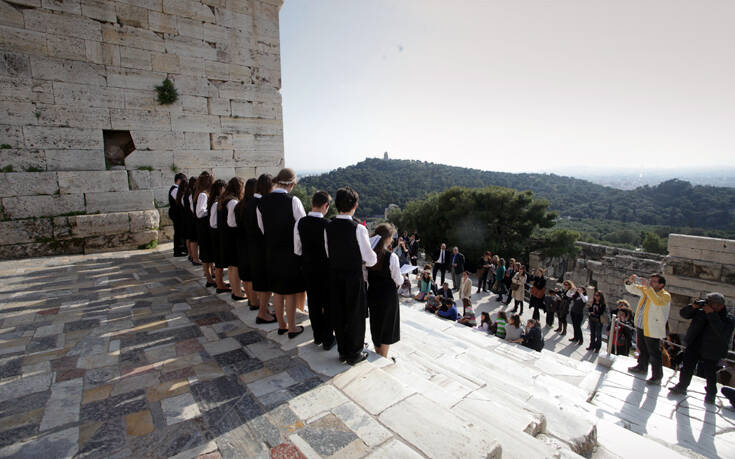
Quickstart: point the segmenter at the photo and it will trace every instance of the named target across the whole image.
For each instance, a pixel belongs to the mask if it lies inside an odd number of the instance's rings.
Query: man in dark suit
[[[453,300],[453,295],[452,291],[449,287],[447,282],[444,282],[441,288],[437,291],[437,296],[442,298],[441,302],[442,302],[443,305],[445,300]]]
[[[432,277],[436,282],[437,278],[437,271],[441,271],[441,284],[444,284],[446,270],[449,262],[449,254],[446,249],[446,244],[442,243],[439,250],[435,255],[434,260],[434,264],[433,268]]]
[[[452,254],[450,259],[451,263],[450,267],[452,276],[453,284],[453,290],[458,291],[461,279],[462,274],[465,270],[465,259],[464,255],[460,253],[458,247],[454,246],[452,252]]]
[[[410,263],[414,266],[417,266],[417,262],[419,249],[418,239],[417,241],[415,234],[411,234],[409,238],[408,246],[409,258]]]

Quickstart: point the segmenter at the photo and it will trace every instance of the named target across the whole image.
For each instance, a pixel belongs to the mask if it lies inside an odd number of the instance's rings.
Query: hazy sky
[[[280,14],[286,164],[299,170],[332,169],[387,152],[393,158],[418,159],[489,170],[528,171],[590,166],[677,167],[696,165],[735,165],[735,0],[495,0],[286,0]]]

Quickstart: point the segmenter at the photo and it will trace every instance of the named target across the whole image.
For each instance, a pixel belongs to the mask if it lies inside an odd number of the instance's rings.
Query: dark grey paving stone
[[[238,341],[244,346],[262,341],[265,339],[259,332],[255,331],[251,331],[233,337]]]
[[[106,399],[84,405],[82,405],[80,415],[80,422],[95,420],[93,421],[104,421],[146,409],[147,404],[145,397],[145,393],[142,389],[119,395],[110,397]]]
[[[247,422],[241,418],[232,403],[226,403],[206,412],[202,416],[211,434],[216,438],[240,427]]]
[[[38,433],[39,429],[39,424],[29,424],[0,432],[0,448],[16,443],[21,442],[28,438],[29,438]]]
[[[0,379],[5,378],[21,375],[22,358],[14,358],[0,364]]]
[[[120,371],[117,365],[88,370],[84,375],[84,380],[85,388],[90,388],[111,382],[120,376]]]
[[[323,383],[322,378],[316,377],[307,380],[295,385],[289,387],[288,390],[294,397],[306,392],[317,387]]]
[[[81,320],[70,322],[65,323],[64,328],[64,332],[67,332],[91,329],[99,326],[100,322],[98,319],[85,319]]]
[[[21,397],[0,402],[0,418],[2,418],[26,412],[45,407],[45,406],[51,394],[50,389],[42,392],[37,392]]]
[[[248,393],[246,393],[233,402],[232,405],[242,420],[248,421],[264,413],[264,411],[256,399]]]
[[[282,372],[293,366],[294,364],[292,356],[286,354],[266,361],[264,363],[265,367],[271,370],[274,374]]]
[[[17,452],[7,457],[17,459],[61,458],[74,457],[78,450],[79,431],[77,426],[65,430],[46,433],[38,438],[21,445]]]
[[[329,414],[310,424],[305,427],[297,434],[302,438],[321,456],[331,456],[359,437],[353,432],[333,414]]]
[[[227,365],[239,362],[251,360],[257,360],[247,354],[244,350],[240,349],[236,349],[231,351],[226,352],[215,355],[213,358],[218,364],[223,365]]]
[[[292,363],[294,364],[285,371],[297,382],[302,382],[316,378],[319,376],[309,368],[306,363],[300,360],[294,359]]]
[[[26,353],[32,353],[45,351],[54,349],[58,347],[57,344],[60,338],[57,334],[53,336],[43,337],[34,339],[29,342],[26,348]]]
[[[272,448],[282,443],[284,439],[280,430],[267,419],[267,417],[261,415],[249,421],[248,424],[251,429],[255,434],[257,438],[265,443]]]
[[[127,435],[123,417],[118,417],[106,421],[82,447],[77,457],[82,458],[106,458],[127,447]]]
[[[269,411],[287,402],[294,397],[289,391],[284,389],[283,390],[274,391],[257,398],[258,400],[263,406],[266,411]]]
[[[247,393],[247,389],[239,383],[238,377],[234,375],[229,375],[198,383],[191,386],[191,391],[195,399],[198,403],[202,411],[208,411],[218,406],[237,399]]]

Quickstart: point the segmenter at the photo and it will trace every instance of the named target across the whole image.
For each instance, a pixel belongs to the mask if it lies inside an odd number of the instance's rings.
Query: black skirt
[[[191,212],[187,211],[185,215],[185,238],[190,241],[196,242],[198,241],[196,225],[196,218]]]
[[[280,261],[277,263],[269,263],[267,266],[267,271],[268,284],[271,291],[277,294],[286,295],[304,292],[306,288],[300,265],[300,258],[286,250],[270,250],[270,255],[267,259]]]
[[[390,275],[389,265],[390,253],[384,259],[382,268],[378,271],[368,270],[368,287],[367,296],[372,343],[376,346],[392,344],[400,340],[400,319],[399,300],[396,286]]]
[[[199,257],[202,263],[211,263],[215,261],[211,242],[209,222],[209,217],[204,217],[200,218],[197,218],[196,222],[197,236],[199,247]]]
[[[210,238],[212,250],[214,260],[215,268],[220,268],[222,269],[227,268],[227,265],[222,257],[221,243],[220,236],[220,230],[215,228],[210,228]]]
[[[248,249],[248,244],[246,236],[243,232],[238,232],[236,236],[238,271],[241,280],[245,282],[252,282],[252,275],[250,267],[250,259]]]
[[[237,229],[229,227],[218,230],[220,243],[219,246],[219,258],[224,267],[238,267],[238,257],[236,235]]]
[[[266,263],[265,248],[261,238],[259,242],[256,238],[248,238],[248,252],[250,269],[250,273],[254,291],[259,292],[269,292],[268,278],[266,270]]]

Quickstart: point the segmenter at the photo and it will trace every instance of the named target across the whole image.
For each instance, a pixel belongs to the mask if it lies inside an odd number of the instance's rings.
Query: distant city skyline
[[[297,169],[332,170],[387,151],[393,159],[417,159],[488,170],[515,171],[565,170],[580,167],[621,167],[639,171],[699,166],[734,166],[735,76],[735,31],[730,21],[735,15],[735,2],[725,0],[621,2],[570,0],[562,2],[496,0],[492,2],[421,0],[386,1],[286,0],[281,12],[284,129],[286,164]]]

